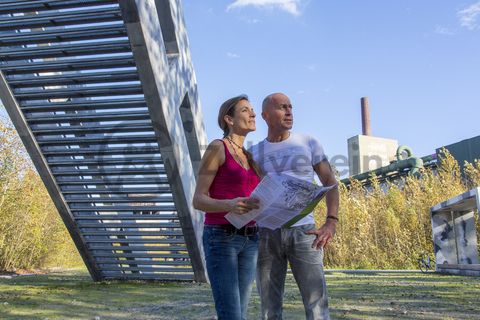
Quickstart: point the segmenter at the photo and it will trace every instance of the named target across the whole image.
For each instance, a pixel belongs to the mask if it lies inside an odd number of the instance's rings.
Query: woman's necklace
[[[243,149],[243,147],[239,145],[231,139],[232,138],[228,136],[226,137],[230,142],[230,143],[235,145],[236,146],[240,149]]]
[[[231,138],[227,136],[226,138],[229,142],[232,147],[232,148],[234,151],[235,155],[239,162],[241,166],[247,170],[248,169],[244,164],[242,160],[239,156],[234,145],[238,147],[238,148],[243,150],[243,147],[240,146],[231,139]]]

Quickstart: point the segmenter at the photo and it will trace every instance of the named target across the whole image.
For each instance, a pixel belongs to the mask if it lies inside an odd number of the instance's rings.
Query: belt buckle
[[[230,236],[237,233],[237,229],[233,226],[229,225],[226,225],[225,230],[227,231],[228,235],[229,236]]]

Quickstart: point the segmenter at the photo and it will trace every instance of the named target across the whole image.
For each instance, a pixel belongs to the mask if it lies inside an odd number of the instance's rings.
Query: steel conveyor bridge
[[[0,94],[2,101],[87,267],[94,280],[129,279],[187,280],[206,281],[201,236],[203,216],[192,208],[191,202],[195,185],[195,174],[201,155],[201,147],[206,140],[180,0],[49,0],[0,0]]]

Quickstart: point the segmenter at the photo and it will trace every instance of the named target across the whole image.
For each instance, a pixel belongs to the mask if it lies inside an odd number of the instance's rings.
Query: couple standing
[[[324,186],[336,185],[336,180],[322,147],[315,138],[290,132],[293,125],[292,105],[289,98],[280,92],[265,97],[262,106],[262,117],[268,125],[268,137],[248,151],[243,147],[246,135],[256,129],[254,111],[246,95],[235,97],[224,102],[219,110],[218,123],[224,134],[224,138],[212,142],[208,147],[201,161],[194,199],[194,207],[206,212],[203,240],[208,273],[219,320],[229,320],[246,319],[248,303],[256,271],[258,291],[260,295],[262,319],[282,319],[282,307],[285,281],[288,262],[300,290],[307,319],[329,319],[326,285],[323,270],[323,247],[328,244],[335,234],[338,212],[338,188],[327,193],[327,220],[320,228],[316,230],[313,212],[291,227],[272,230],[259,226],[253,221],[238,230],[223,217],[229,212],[242,214],[258,207],[258,200],[249,197],[264,174],[280,172],[313,182],[316,173]]]

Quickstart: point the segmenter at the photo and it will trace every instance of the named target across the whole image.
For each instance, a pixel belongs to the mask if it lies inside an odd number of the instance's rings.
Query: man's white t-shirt
[[[281,173],[290,175],[314,183],[315,172],[313,166],[327,159],[322,146],[316,139],[310,136],[291,132],[289,137],[281,142],[271,143],[265,139],[259,143],[250,148],[253,158],[260,167],[264,174],[275,173]],[[293,226],[298,226],[308,224],[314,224],[313,212],[298,222]]]

